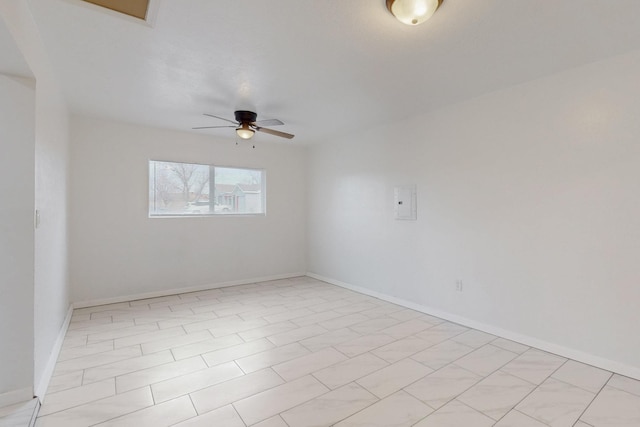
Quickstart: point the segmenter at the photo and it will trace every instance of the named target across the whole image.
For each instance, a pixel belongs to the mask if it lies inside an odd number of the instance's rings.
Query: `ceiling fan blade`
[[[258,131],[285,138],[290,139],[292,139],[295,135],[275,130],[270,129],[257,126],[254,128]]]
[[[205,129],[222,128],[234,128],[238,126],[237,125],[231,126],[224,125],[226,126],[214,126],[196,127],[191,128],[194,129]]]
[[[283,125],[285,124],[281,121],[277,119],[268,119],[264,120],[260,120],[255,122],[255,125],[260,126],[274,126]]]
[[[216,118],[221,120],[229,122],[237,125],[239,123],[235,121],[234,121],[221,117],[206,113],[203,114],[206,116]]]

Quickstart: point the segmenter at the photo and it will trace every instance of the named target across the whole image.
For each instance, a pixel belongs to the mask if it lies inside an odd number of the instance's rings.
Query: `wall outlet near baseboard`
[[[456,291],[459,292],[463,292],[463,281],[459,279],[457,280],[456,281]]]

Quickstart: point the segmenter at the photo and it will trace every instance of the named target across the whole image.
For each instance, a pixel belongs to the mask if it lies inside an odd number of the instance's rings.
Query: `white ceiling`
[[[73,112],[187,131],[192,127],[225,124],[201,114],[205,112],[232,118],[234,109],[256,109],[259,119],[279,118],[287,124],[277,129],[297,134],[296,143],[318,142],[338,135],[439,108],[486,93],[611,56],[640,49],[639,0],[446,0],[431,20],[415,28],[401,24],[388,13],[383,0],[159,0],[153,25],[136,22],[76,0],[30,0],[45,44]],[[232,136],[232,129],[197,131],[221,137]],[[259,139],[280,140],[270,135],[257,135]]]

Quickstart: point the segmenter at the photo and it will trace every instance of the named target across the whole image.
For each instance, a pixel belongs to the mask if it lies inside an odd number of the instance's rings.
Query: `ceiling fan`
[[[205,113],[204,115],[222,120],[228,122],[233,123],[233,126],[228,125],[220,126],[213,126],[195,127],[192,129],[230,128],[234,127],[238,136],[243,139],[251,139],[256,131],[263,132],[272,135],[289,139],[292,139],[295,135],[263,127],[264,126],[274,126],[283,125],[284,123],[277,119],[272,119],[256,121],[258,115],[254,112],[242,110],[234,111],[236,121],[234,121],[221,117]]]

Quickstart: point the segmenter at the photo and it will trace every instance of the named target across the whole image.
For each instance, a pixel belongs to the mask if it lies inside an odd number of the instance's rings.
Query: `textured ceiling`
[[[260,119],[279,118],[287,124],[277,129],[296,134],[295,144],[319,142],[338,135],[446,106],[469,98],[625,52],[640,49],[640,0],[564,0],[553,2],[522,0],[446,0],[431,20],[415,28],[401,24],[387,12],[384,0],[155,0],[156,14],[151,25],[111,13],[77,0],[30,0],[42,36],[73,112],[187,131],[192,127],[225,124],[201,115],[205,112],[232,118],[234,109],[256,109]],[[232,137],[232,129],[196,131],[220,137]],[[280,140],[270,135],[257,135],[261,139]]]

